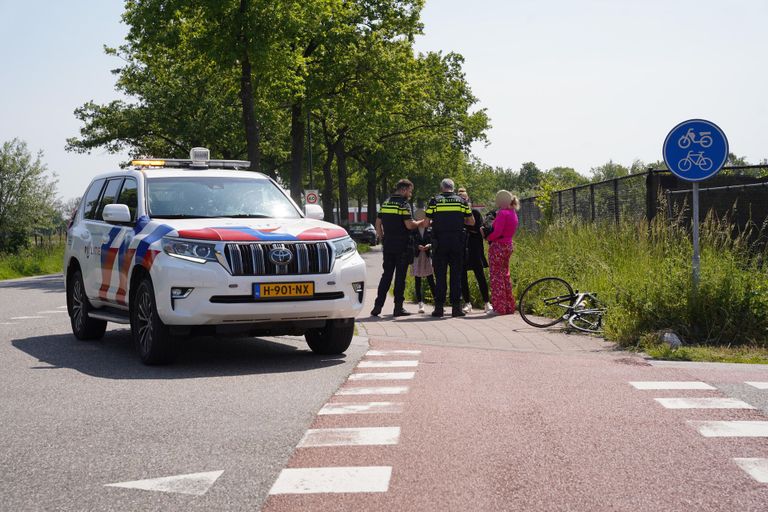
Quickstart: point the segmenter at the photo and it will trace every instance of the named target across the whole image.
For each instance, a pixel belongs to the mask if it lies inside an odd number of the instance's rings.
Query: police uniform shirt
[[[428,218],[430,218],[433,232],[436,236],[452,234],[462,234],[465,224],[465,218],[472,216],[472,212],[468,202],[453,192],[444,192],[430,200],[425,212]]]
[[[406,249],[408,245],[410,236],[410,232],[407,228],[404,221],[413,219],[412,208],[404,196],[395,194],[382,203],[378,216],[382,223],[384,234],[384,246],[386,250],[394,250],[401,251]]]

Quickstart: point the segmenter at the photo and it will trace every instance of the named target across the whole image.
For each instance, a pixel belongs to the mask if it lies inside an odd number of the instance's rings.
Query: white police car
[[[68,229],[64,264],[68,310],[74,335],[80,339],[100,339],[108,322],[131,325],[132,336],[143,363],[162,364],[172,359],[174,339],[188,334],[303,335],[312,351],[322,354],[342,354],[351,343],[355,318],[364,301],[365,266],[352,240],[341,227],[321,221],[322,209],[309,204],[304,213],[277,184],[267,176],[245,170],[249,162],[210,160],[208,149],[194,148],[188,160],[135,160],[130,169],[103,174],[92,181]]]

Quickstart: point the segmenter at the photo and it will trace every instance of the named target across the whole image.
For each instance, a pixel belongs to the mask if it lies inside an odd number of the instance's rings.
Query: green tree
[[[572,168],[568,167],[554,167],[544,172],[544,177],[550,185],[563,189],[587,184],[590,182],[589,178],[580,174]]]
[[[609,162],[597,167],[591,169],[590,171],[592,175],[592,181],[596,182],[608,180],[629,175],[630,173],[628,168],[620,164],[613,162],[613,160],[609,160]]]
[[[33,157],[24,141],[13,139],[3,143],[0,149],[0,252],[14,252],[27,245],[31,234],[37,229],[49,229],[55,227],[57,217],[55,195],[56,180],[46,174],[46,167],[42,160],[42,151]]]
[[[522,190],[527,191],[533,190],[538,187],[542,177],[542,172],[536,165],[534,162],[524,162],[521,167],[519,173],[520,186]]]

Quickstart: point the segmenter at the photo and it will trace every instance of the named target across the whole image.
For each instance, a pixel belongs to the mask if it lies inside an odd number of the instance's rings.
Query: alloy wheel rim
[[[146,354],[151,346],[153,334],[152,325],[152,312],[151,301],[148,293],[145,289],[140,295],[138,303],[137,314],[137,322],[139,343],[142,353]]]
[[[82,330],[84,325],[84,305],[82,284],[79,279],[74,282],[72,297],[72,312],[73,320],[77,329],[78,330]]]

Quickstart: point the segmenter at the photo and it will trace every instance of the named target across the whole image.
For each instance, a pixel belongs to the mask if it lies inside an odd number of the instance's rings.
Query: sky
[[[768,39],[763,32],[768,21],[768,0],[428,0],[422,15],[426,33],[417,40],[418,51],[452,51],[464,55],[467,80],[491,118],[490,145],[477,145],[473,152],[490,165],[518,169],[523,162],[534,161],[541,169],[567,165],[583,173],[610,160],[629,166],[636,158],[650,163],[659,159],[666,132],[683,120],[700,117],[717,123],[728,136],[732,151],[754,163],[768,157]],[[127,30],[120,22],[123,4],[116,0],[73,0],[69,2],[27,2],[0,0],[0,142],[16,137],[26,140],[32,151],[42,150],[49,169],[58,173],[60,195],[65,199],[80,195],[94,175],[114,168],[128,157],[97,151],[85,156],[64,151],[66,138],[77,135],[80,126],[72,111],[90,99],[101,103],[116,99],[112,69],[121,65],[118,59],[104,55],[103,45],[118,46]]]

